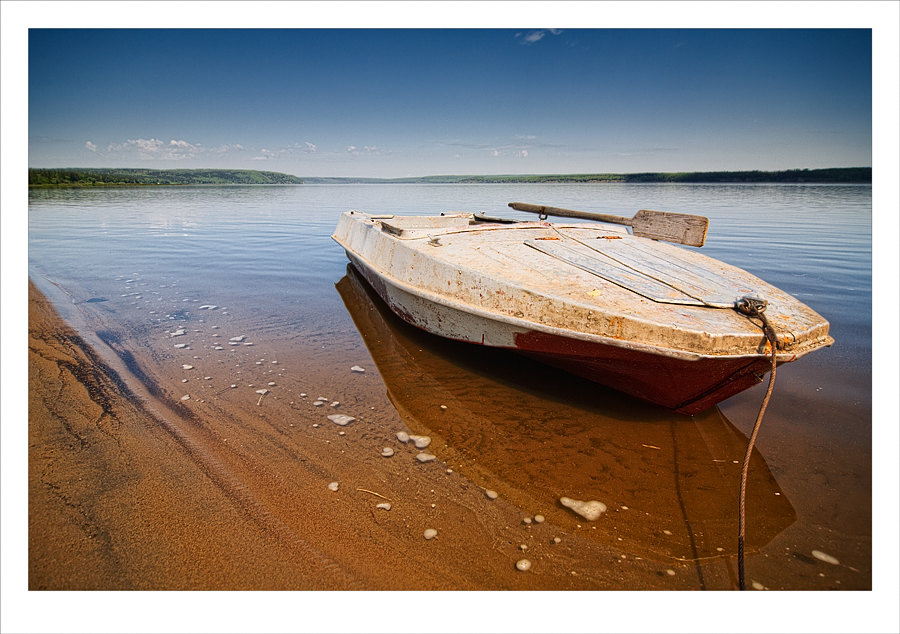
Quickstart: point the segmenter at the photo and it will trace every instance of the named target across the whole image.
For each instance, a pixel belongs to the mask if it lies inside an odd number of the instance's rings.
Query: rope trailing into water
[[[756,298],[746,297],[737,301],[735,307],[738,311],[750,317],[759,318],[762,323],[762,329],[771,347],[771,369],[768,387],[752,431],[742,466],[740,487],[739,512],[738,565],[739,589],[745,591],[744,558],[745,520],[745,508],[746,488],[750,459],[762,420],[772,394],[774,387],[776,373],[777,335],[765,316],[766,302]]]

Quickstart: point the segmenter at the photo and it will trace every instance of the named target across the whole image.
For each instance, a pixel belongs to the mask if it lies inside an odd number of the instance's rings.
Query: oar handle
[[[612,215],[594,213],[526,203],[516,202],[512,202],[507,205],[516,210],[534,213],[542,215],[579,218],[624,225],[628,226],[632,226],[632,219],[624,217]]]

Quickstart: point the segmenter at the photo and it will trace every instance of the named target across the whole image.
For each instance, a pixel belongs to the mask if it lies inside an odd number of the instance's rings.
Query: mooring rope
[[[766,306],[766,301],[754,298],[746,297],[737,301],[735,306],[738,311],[750,317],[758,317],[762,323],[762,329],[771,346],[771,369],[768,387],[751,434],[742,467],[740,487],[739,512],[738,562],[739,590],[745,590],[744,562],[745,518],[745,508],[746,488],[750,459],[762,420],[772,394],[774,387],[776,373],[777,337],[775,332],[769,323],[764,313]]]

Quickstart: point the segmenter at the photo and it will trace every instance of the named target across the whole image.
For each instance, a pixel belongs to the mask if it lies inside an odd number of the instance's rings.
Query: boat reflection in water
[[[335,285],[385,383],[390,400],[413,433],[432,436],[431,452],[477,485],[495,491],[529,515],[539,514],[563,528],[592,527],[578,532],[635,555],[664,560],[692,561],[736,555],[740,466],[749,440],[714,407],[694,417],[683,416],[556,370],[511,352],[447,340],[414,328],[395,316],[350,264],[346,275]],[[747,489],[747,522],[745,547],[748,552],[762,547],[795,521],[796,514],[758,451],[753,451]],[[604,502],[609,510],[590,524],[558,503],[561,496]]]

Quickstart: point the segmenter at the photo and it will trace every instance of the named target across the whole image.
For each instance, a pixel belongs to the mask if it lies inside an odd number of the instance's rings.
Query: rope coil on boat
[[[749,440],[747,450],[742,464],[739,503],[738,569],[739,585],[739,590],[745,590],[744,561],[745,517],[745,504],[747,479],[750,459],[762,420],[773,391],[776,372],[777,336],[764,313],[767,305],[767,301],[754,297],[744,297],[736,301],[735,308],[740,313],[760,320],[763,332],[770,345],[771,351],[771,369],[769,383]]]

